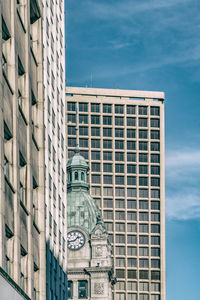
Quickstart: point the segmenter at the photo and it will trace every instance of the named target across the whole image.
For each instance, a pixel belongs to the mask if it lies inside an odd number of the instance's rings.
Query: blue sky
[[[199,291],[200,247],[200,118],[200,0],[194,0],[94,0],[66,0],[66,72],[67,84],[73,86],[80,86],[114,88],[144,90],[158,90],[166,92],[166,228],[167,288],[167,300],[177,300],[200,299]]]

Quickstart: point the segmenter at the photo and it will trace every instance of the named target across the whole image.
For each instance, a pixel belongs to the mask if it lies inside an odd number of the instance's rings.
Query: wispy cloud
[[[181,149],[173,151],[172,150],[167,153],[166,160],[166,213],[167,217],[171,218],[180,219],[193,219],[200,218],[200,150],[191,149]]]

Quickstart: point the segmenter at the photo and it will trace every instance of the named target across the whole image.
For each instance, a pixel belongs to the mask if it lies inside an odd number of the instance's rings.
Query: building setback
[[[0,1],[0,23],[1,33],[0,64],[1,68],[0,77],[0,164],[0,280],[1,299],[39,299],[45,299],[45,225],[44,214],[45,210],[44,203],[44,143],[43,134],[44,128],[43,111],[44,107],[43,96],[42,67],[42,18],[42,4],[40,0]]]
[[[90,168],[89,182],[91,186],[91,194],[101,209],[107,230],[110,236],[110,240],[113,245],[113,252],[115,271],[118,283],[115,285],[114,300],[165,300],[165,207],[164,148],[164,93],[160,92],[120,90],[66,87],[66,111],[67,115],[66,126],[66,134],[68,158],[72,156],[76,143],[76,114],[78,114],[79,140],[80,152],[85,158]]]
[[[47,267],[46,271],[47,287],[47,299],[57,299],[61,300],[66,299],[66,272],[67,252],[66,239],[67,235],[66,210],[66,176],[65,137],[65,52],[64,29],[64,0],[43,0],[43,55],[44,71],[43,75],[44,87],[44,115],[45,137],[45,196],[46,218],[46,260]]]

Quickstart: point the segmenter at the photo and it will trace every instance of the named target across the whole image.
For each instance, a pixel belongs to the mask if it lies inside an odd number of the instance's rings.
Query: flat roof
[[[110,89],[94,88],[74,87],[66,87],[66,94],[81,95],[100,96],[122,97],[144,98],[149,99],[157,99],[163,101],[165,98],[165,94],[164,92],[156,91],[146,91],[118,89]]]

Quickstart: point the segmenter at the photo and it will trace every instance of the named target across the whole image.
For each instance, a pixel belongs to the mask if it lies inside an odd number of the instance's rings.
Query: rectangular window
[[[88,148],[88,139],[81,139],[80,137],[79,141],[80,147],[84,147]]]
[[[160,114],[160,107],[154,106],[153,105],[150,109],[151,115],[159,116]]]
[[[124,188],[115,188],[115,196],[118,197],[124,196]]]
[[[76,115],[74,114],[69,114],[67,115],[68,117],[68,122],[71,123],[76,123]]]
[[[115,207],[118,208],[125,208],[125,206],[124,199],[115,199]]]
[[[136,177],[134,176],[127,176],[127,185],[136,185]]]
[[[139,127],[147,127],[147,120],[149,119],[145,118],[139,118]]]
[[[151,233],[158,233],[159,235],[160,231],[160,225],[158,224],[151,224]]]
[[[68,281],[68,283],[66,284],[68,284],[67,288],[68,292],[68,299],[72,299],[73,297],[73,282],[72,281]]]
[[[88,136],[88,127],[79,127],[79,132],[80,136]]]
[[[76,110],[76,106],[75,102],[67,102],[67,107],[68,111],[75,111]]]
[[[104,210],[103,213],[103,215],[105,219],[109,219],[113,220],[113,211],[107,210],[109,211]]]
[[[103,183],[106,184],[112,184],[113,183],[112,176],[113,175],[104,175],[103,178]]]
[[[139,238],[139,244],[148,244],[148,235],[140,235]]]
[[[135,106],[133,105],[127,105],[127,114],[135,114]]]
[[[118,161],[124,161],[124,152],[115,152],[115,160]]]
[[[148,209],[148,201],[146,200],[140,200],[139,203],[139,209]]]
[[[156,257],[160,257],[160,248],[151,248],[151,256]]]
[[[160,155],[158,154],[151,154],[151,162],[154,163],[160,163]]]
[[[112,161],[112,152],[104,151],[103,154],[103,158],[104,160],[108,160]]]
[[[75,147],[76,145],[76,138],[68,138],[68,146],[71,147]]]
[[[136,267],[137,266],[136,263],[136,258],[128,258],[128,267]]]
[[[101,188],[96,186],[92,186],[91,193],[92,191],[92,195],[97,196],[101,196]]]
[[[117,246],[116,245],[115,250],[116,255],[125,255],[125,247],[123,246]]]
[[[79,123],[82,124],[88,124],[88,115],[79,115]]]
[[[152,177],[151,178],[151,186],[160,186],[160,178]]]
[[[148,259],[140,259],[139,262],[139,267],[142,268],[148,268],[149,267],[149,263]]]
[[[112,172],[112,164],[104,163],[103,166],[103,171],[106,172]]]
[[[76,135],[76,131],[75,126],[68,126],[68,135]]]
[[[132,212],[127,212],[127,220],[128,220],[131,221],[129,220],[136,221],[137,217],[137,216],[136,212],[130,211]]]
[[[148,212],[140,212],[139,215],[139,220],[142,221],[148,221],[149,219]]]
[[[115,226],[115,231],[121,232],[125,232],[125,224],[123,223],[116,223]]]
[[[118,173],[124,173],[124,165],[122,164],[115,164],[115,172]]]
[[[95,183],[100,184],[100,179],[101,179],[100,175],[94,174],[96,175],[92,175],[92,183]]]
[[[113,200],[111,199],[105,199],[103,200],[104,206],[104,208],[112,208],[113,206]]]
[[[139,197],[144,198],[148,198],[148,189],[139,189]]]
[[[151,192],[151,198],[160,198],[160,190],[154,189],[152,189]]]
[[[100,160],[100,151],[91,151],[91,156],[92,160]]]
[[[151,130],[151,139],[160,139],[160,131],[158,130]]]
[[[134,188],[128,188],[127,191],[127,197],[136,197],[136,189]]]
[[[135,141],[127,141],[127,150],[135,150],[136,149],[136,145]]]
[[[100,116],[96,115],[92,115],[91,118],[91,124],[95,124],[99,125],[100,123]]]
[[[151,122],[151,127],[155,127],[159,128],[160,126],[160,119],[153,119],[152,117]]]
[[[123,258],[116,258],[116,266],[119,267],[125,267],[125,259]]]
[[[136,153],[127,153],[127,161],[130,162],[136,162]]]
[[[160,245],[160,237],[158,236],[151,236],[151,245]]]
[[[160,202],[158,201],[151,201],[151,209],[154,210],[160,210]]]
[[[135,129],[127,129],[127,138],[135,138],[135,133],[136,133]]]
[[[124,129],[122,128],[116,128],[115,131],[115,137],[119,137],[123,138],[124,136]]]
[[[145,247],[140,247],[139,250],[139,256],[149,256],[149,248]]]
[[[109,222],[107,222],[106,221],[105,226],[108,232],[109,231],[113,231],[113,223]],[[104,205],[104,207],[105,207],[105,206]]]
[[[115,108],[115,113],[118,114],[123,114],[124,112],[124,106],[122,105],[117,105],[116,103]]]
[[[78,299],[84,299],[88,298],[88,282],[84,280],[80,280],[82,281],[78,281]]]
[[[100,140],[98,139],[91,139],[91,147],[94,148],[100,148]]]
[[[136,247],[128,246],[127,249],[127,254],[130,256],[137,256],[137,248]]]
[[[115,117],[115,125],[119,126],[123,126],[124,124],[124,118],[122,117]]]
[[[96,103],[91,103],[91,112],[95,112],[99,113],[100,111],[100,104]]]
[[[127,226],[127,231],[130,232],[137,232],[137,224],[133,223],[128,223]]]
[[[148,186],[148,177],[139,177],[139,185],[142,186]]]
[[[130,173],[135,174],[136,172],[136,165],[127,165],[127,173]]]
[[[112,128],[103,128],[103,136],[106,137],[112,137]]]
[[[139,106],[139,112],[138,110],[139,115],[147,115],[147,106]]]
[[[111,187],[104,187],[103,190],[103,195],[106,196],[113,196],[113,188]]]
[[[103,116],[103,125],[112,125],[112,117],[110,116]]]
[[[147,139],[148,135],[148,131],[146,130],[139,130],[139,138],[142,139]]]
[[[148,154],[144,153],[139,153],[139,162],[148,162]]]
[[[86,159],[88,159],[88,151],[84,150],[80,150],[80,154]]]
[[[151,271],[151,280],[160,280],[160,272],[158,271]]]
[[[120,185],[124,185],[124,176],[115,176],[115,184]]]
[[[127,208],[130,209],[136,209],[136,200],[127,200]]]
[[[125,242],[125,235],[123,234],[116,234],[115,237],[116,243],[120,243],[124,244]]]
[[[82,112],[88,112],[88,104],[86,103],[79,103],[79,111]]]
[[[91,136],[100,136],[100,128],[98,127],[91,127]]]
[[[156,175],[160,175],[160,167],[158,166],[151,166],[151,174]]]
[[[158,142],[151,142],[151,151],[160,151],[160,143]]]
[[[136,244],[137,242],[137,236],[135,235],[127,235],[127,244]]]
[[[146,142],[139,142],[139,150],[147,151],[148,149],[148,143]]]
[[[158,222],[160,221],[160,213],[152,212],[151,215],[151,221]]]
[[[110,104],[103,104],[103,113],[112,113],[112,105]]]
[[[103,148],[106,149],[112,149],[112,140],[103,140]]]
[[[142,233],[148,233],[149,232],[149,228],[148,224],[139,224],[139,232]]]
[[[116,140],[115,143],[115,149],[124,149],[124,141],[122,140]]]
[[[136,121],[135,117],[127,117],[127,126],[132,126],[132,127],[136,126]]]

